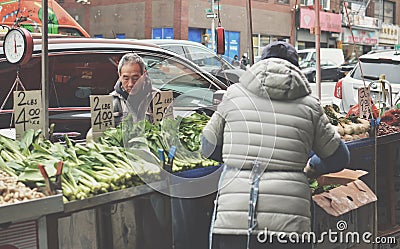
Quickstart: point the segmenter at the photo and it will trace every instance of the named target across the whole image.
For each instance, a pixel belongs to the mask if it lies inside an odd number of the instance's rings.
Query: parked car
[[[344,75],[345,75],[351,71],[356,65],[358,62],[357,58],[355,57],[345,62],[339,66],[340,72]]]
[[[140,41],[150,42],[155,44],[163,48],[176,53],[187,58],[195,63],[200,67],[204,69],[212,74],[224,83],[229,85],[238,82],[240,77],[244,72],[242,69],[235,67],[221,56],[217,54],[207,47],[200,43],[191,41],[183,40],[159,39],[146,39]]]
[[[119,59],[127,52],[136,52],[142,57],[147,65],[147,71],[155,87],[164,90],[172,90],[174,98],[174,111],[182,112],[207,108],[213,106],[213,92],[226,89],[227,85],[185,58],[146,42],[124,40],[120,39],[74,38],[58,38],[49,40],[48,48],[49,82],[49,123],[55,123],[55,132],[78,132],[80,138],[84,137],[90,127],[89,95],[106,94],[111,92],[118,78],[117,67]],[[0,50],[0,80],[1,84],[0,99],[1,103],[5,102],[5,106],[0,112],[0,128],[7,128],[12,122],[13,97],[6,99],[7,94],[11,91],[17,75],[17,66],[6,61],[1,47]],[[36,90],[41,89],[41,39],[35,39],[33,56],[28,63],[21,66],[19,73],[19,77],[26,90]]]
[[[370,93],[372,100],[376,103],[379,101],[388,105],[389,103],[389,94],[385,96],[382,86],[378,81],[379,77],[383,74],[392,87],[392,93],[391,98],[394,104],[400,96],[399,94],[400,90],[400,54],[394,50],[385,50],[387,51],[370,52],[359,57],[360,64],[357,64],[353,70],[349,72],[346,76],[337,82],[335,87],[334,94],[336,98],[335,102],[343,112],[348,112],[350,108],[358,103],[358,89],[365,86],[369,86],[371,83]],[[388,87],[386,83],[386,91],[388,91]],[[363,80],[364,77],[365,83]]]
[[[321,60],[320,64],[321,72],[321,80],[325,80],[336,81],[345,75],[340,71],[339,66],[330,61],[325,60]],[[309,82],[316,82],[316,62],[314,61],[302,61],[299,63],[302,71],[305,75],[307,78]]]
[[[344,55],[342,49],[332,48],[320,48],[320,60],[323,61],[329,61],[334,64],[339,66],[345,62],[344,57]],[[310,62],[311,61],[315,61],[316,59],[316,50],[315,48],[312,48],[308,49],[302,49],[297,51],[298,53],[299,59],[299,63],[301,63],[304,61]]]

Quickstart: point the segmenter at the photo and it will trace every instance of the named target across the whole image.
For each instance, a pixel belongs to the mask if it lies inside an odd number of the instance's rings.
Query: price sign
[[[14,119],[16,134],[16,139],[21,139],[24,132],[29,129],[33,129],[35,130],[42,129],[41,124],[42,117],[41,96],[41,90],[33,90],[31,91],[14,91],[14,113],[15,117]]]
[[[113,106],[113,96],[109,95],[90,95],[91,118],[91,125],[94,133],[95,132],[102,132],[106,130],[107,128],[114,127]]]
[[[370,92],[368,87],[362,87],[358,89],[358,95],[359,113],[359,117],[364,119],[368,119],[369,118],[371,113],[370,112]]]
[[[173,95],[172,91],[158,91],[154,93],[153,94],[153,117],[154,123],[158,123],[159,122],[164,118],[173,118]]]

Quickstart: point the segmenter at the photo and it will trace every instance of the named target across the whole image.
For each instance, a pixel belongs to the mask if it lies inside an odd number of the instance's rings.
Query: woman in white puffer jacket
[[[293,234],[301,235],[311,231],[311,215],[310,208],[311,192],[305,172],[317,174],[340,171],[349,163],[349,152],[346,145],[341,141],[340,137],[328,120],[318,100],[312,96],[308,82],[298,67],[298,59],[296,49],[286,42],[276,42],[267,46],[260,62],[256,63],[241,77],[239,82],[229,87],[221,103],[203,131],[202,145],[203,153],[210,157],[219,158],[225,165],[221,176],[214,215],[212,222],[211,233],[214,243],[213,248],[221,249],[268,248],[293,248],[293,243],[287,243]],[[311,243],[302,243],[294,245],[298,248],[311,248]],[[309,160],[312,150],[316,154]]]

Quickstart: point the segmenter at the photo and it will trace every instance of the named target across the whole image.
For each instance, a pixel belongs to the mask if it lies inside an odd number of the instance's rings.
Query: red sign
[[[342,29],[342,19],[340,14],[338,14],[320,11],[319,16],[320,14],[320,23],[321,31],[327,31],[332,32],[341,33]],[[300,10],[300,28],[309,29],[315,27],[315,11],[310,9],[302,8]]]

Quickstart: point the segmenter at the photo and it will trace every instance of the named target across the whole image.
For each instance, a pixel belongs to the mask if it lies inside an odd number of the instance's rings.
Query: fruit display
[[[400,110],[398,109],[393,109],[386,111],[381,117],[377,132],[377,135],[380,136],[396,133],[400,132]]]
[[[339,113],[339,108],[335,105],[327,105],[323,107],[324,111],[328,118],[330,122],[335,128],[338,132],[344,141],[349,141],[356,140],[369,137],[370,128],[370,124],[368,120],[362,119],[358,117],[351,115],[347,117]]]

